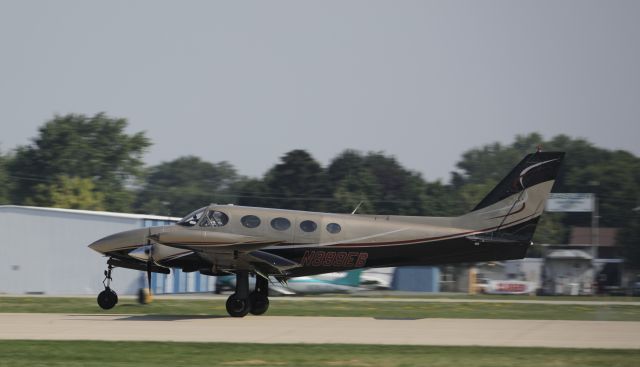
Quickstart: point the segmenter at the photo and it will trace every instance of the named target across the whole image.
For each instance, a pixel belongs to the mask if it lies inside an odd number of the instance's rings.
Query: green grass
[[[463,293],[432,293],[412,292],[408,293],[392,291],[372,291],[368,292],[353,293],[352,297],[357,298],[377,297],[382,298],[409,298],[432,299],[444,298],[449,299],[499,300],[521,300],[532,301],[536,300],[541,301],[594,301],[605,302],[609,301],[616,302],[640,302],[640,297],[622,296],[590,296],[586,295],[578,296],[542,296],[520,295],[471,294]],[[323,295],[323,297],[344,297],[344,294],[334,294],[332,295]]]
[[[69,341],[1,341],[0,346],[0,366],[156,366],[160,365],[183,366],[377,366],[391,366],[463,366],[467,367],[484,366],[496,367],[507,366],[529,367],[552,366],[556,367],[571,366],[637,366],[640,359],[640,350],[565,349],[539,348],[463,347],[390,346],[372,345],[342,345],[328,344],[322,345],[194,343],[137,342]]]
[[[423,318],[463,318],[571,320],[632,321],[640,321],[640,305],[573,305],[494,303],[470,303],[386,302],[364,301],[355,302],[336,300],[294,300],[279,299],[273,300],[266,315],[275,316],[360,316],[380,318],[402,319]],[[94,298],[16,297],[0,297],[0,313],[69,313],[92,314],[143,314],[166,315],[211,315],[226,316],[224,299],[218,298],[209,300],[177,299],[159,299],[148,305],[139,305],[132,299],[122,299],[118,305],[111,310],[105,312],[99,308]]]

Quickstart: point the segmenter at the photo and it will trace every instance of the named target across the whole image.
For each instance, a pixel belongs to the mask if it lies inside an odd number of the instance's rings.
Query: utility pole
[[[599,245],[599,222],[598,203],[597,196],[594,194],[592,198],[593,202],[593,207],[591,225],[591,233],[592,253],[594,260],[597,256],[597,247],[595,247]]]

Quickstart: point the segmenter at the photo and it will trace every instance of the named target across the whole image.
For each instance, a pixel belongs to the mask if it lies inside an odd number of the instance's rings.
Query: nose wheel
[[[115,291],[107,287],[104,291],[100,292],[97,298],[98,305],[104,310],[108,310],[114,307],[118,302],[118,297]]]
[[[100,292],[97,298],[97,302],[100,307],[105,310],[108,310],[114,307],[118,302],[118,297],[116,292],[110,288],[110,284],[112,280],[111,273],[113,266],[109,265],[107,270],[104,271],[105,278],[103,282],[105,289],[104,291]]]

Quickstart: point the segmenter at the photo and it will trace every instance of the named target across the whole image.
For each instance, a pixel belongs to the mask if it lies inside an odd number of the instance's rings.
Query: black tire
[[[254,315],[262,315],[268,310],[269,306],[269,301],[268,297],[264,294],[259,293],[255,292],[252,292],[249,297],[250,307],[250,313]]]
[[[105,310],[108,310],[114,307],[118,302],[118,297],[115,291],[108,288],[101,292],[100,292],[97,298],[97,302],[100,307]]]
[[[237,297],[235,293],[227,299],[226,304],[226,308],[229,315],[233,317],[244,317],[249,313],[250,309],[250,303],[248,299],[241,299]]]

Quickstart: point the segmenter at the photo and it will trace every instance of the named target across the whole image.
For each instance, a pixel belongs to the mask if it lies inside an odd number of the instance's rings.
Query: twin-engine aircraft
[[[235,292],[227,299],[226,308],[230,316],[242,317],[250,313],[261,316],[269,307],[269,275],[284,283],[289,278],[361,268],[415,265],[429,265],[514,259],[524,258],[565,154],[563,152],[537,152],[525,157],[471,212],[457,217],[430,217],[323,213],[214,204],[198,209],[173,225],[132,230],[111,235],[88,246],[108,257],[104,291],[98,297],[99,306],[108,310],[117,304],[117,295],[110,287],[112,267],[121,267],[146,271],[149,279],[152,272],[169,273],[169,268],[181,268],[184,272],[198,271],[202,274],[216,276],[232,273],[236,276]],[[256,274],[255,289],[249,290],[249,273]]]

